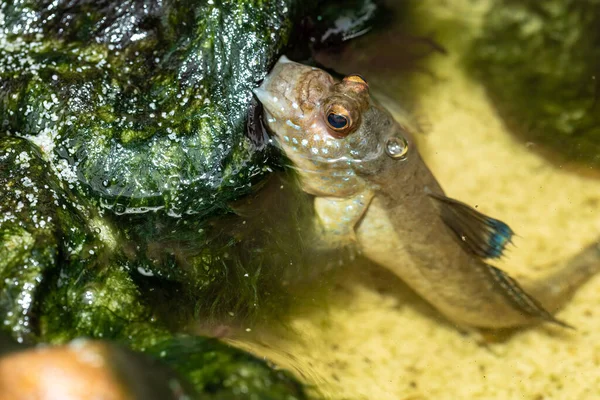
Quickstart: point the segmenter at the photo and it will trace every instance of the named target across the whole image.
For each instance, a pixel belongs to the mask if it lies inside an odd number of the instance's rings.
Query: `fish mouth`
[[[279,100],[273,90],[274,83],[278,78],[281,71],[281,66],[291,62],[286,56],[281,56],[272,69],[261,82],[260,86],[253,90],[254,94],[262,104],[264,108],[269,114],[275,111]]]
[[[283,55],[282,55],[276,63],[277,64],[283,64],[290,63],[294,63],[294,62],[290,60],[287,56]]]
[[[273,95],[265,88],[269,84],[266,77],[260,87],[253,89],[254,94],[263,106],[266,113],[270,115],[270,110],[274,110],[276,106]]]
[[[255,88],[253,92],[258,99],[262,104],[267,113],[276,118],[289,119],[292,115],[296,113],[296,107],[292,107],[294,102],[290,97],[296,89],[297,83],[301,81],[301,76],[308,67],[292,61],[284,55],[280,57],[270,72],[263,80],[259,87]]]

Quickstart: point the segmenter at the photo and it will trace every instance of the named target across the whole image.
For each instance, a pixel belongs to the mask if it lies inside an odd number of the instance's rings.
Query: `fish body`
[[[486,263],[485,259],[500,258],[513,233],[507,224],[485,215],[458,201],[448,198],[419,154],[409,128],[395,121],[391,114],[371,99],[366,81],[357,75],[350,75],[338,83],[325,71],[293,62],[283,56],[255,93],[263,105],[266,125],[299,174],[303,190],[314,196],[317,227],[322,236],[320,242],[335,247],[355,244],[363,255],[393,272],[449,319],[460,325],[488,328],[505,328],[525,325],[540,321],[546,321],[569,326],[552,315],[582,283],[600,268],[600,246],[594,244],[572,259],[557,266],[543,277],[518,282],[503,271]]]

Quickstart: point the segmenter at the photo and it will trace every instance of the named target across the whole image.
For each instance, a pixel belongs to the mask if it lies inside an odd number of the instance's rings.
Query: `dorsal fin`
[[[486,264],[487,270],[490,274],[495,282],[500,286],[503,292],[515,305],[518,309],[531,316],[547,322],[553,323],[569,329],[575,329],[574,327],[558,319],[545,309],[541,304],[522,289],[518,282],[503,271],[493,266]]]
[[[484,259],[493,258],[501,258],[507,244],[510,243],[513,233],[512,229],[502,221],[489,217],[484,214],[461,202],[442,195],[434,194],[429,195],[439,202],[442,209],[441,216],[444,222],[457,236],[460,242],[466,250]]]

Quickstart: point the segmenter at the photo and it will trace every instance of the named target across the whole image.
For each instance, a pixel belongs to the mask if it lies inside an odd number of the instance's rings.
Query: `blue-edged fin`
[[[493,259],[501,257],[508,243],[510,243],[514,233],[508,225],[501,221],[487,216],[479,212],[473,208],[459,201],[441,195],[433,194],[429,195],[439,202],[442,210],[441,216],[446,225],[456,234],[460,242],[466,250],[484,259]]]
[[[524,313],[538,319],[559,325],[566,328],[575,329],[574,327],[556,318],[549,312],[536,300],[525,292],[518,283],[505,272],[495,267],[486,264],[487,271],[505,296],[514,304],[516,308],[520,310]]]

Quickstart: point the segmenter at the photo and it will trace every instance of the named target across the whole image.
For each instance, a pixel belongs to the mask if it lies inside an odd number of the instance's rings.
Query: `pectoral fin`
[[[491,258],[499,258],[503,255],[506,245],[511,242],[513,231],[508,225],[501,221],[487,216],[477,211],[471,207],[459,201],[440,195],[434,194],[430,194],[431,197],[438,201],[442,209],[441,216],[446,225],[456,234],[460,242],[466,250],[484,259]]]
[[[315,221],[317,225],[317,232],[320,232],[320,242],[329,247],[338,247],[356,243],[355,232],[355,227],[367,209],[373,197],[373,193],[366,191],[352,197],[346,198],[315,197],[315,210],[317,217]]]
[[[488,272],[499,287],[506,296],[508,300],[512,302],[521,311],[535,318],[556,324],[566,328],[574,329],[574,327],[564,322],[557,319],[550,313],[536,300],[525,292],[519,284],[505,272],[495,267],[486,264]]]

